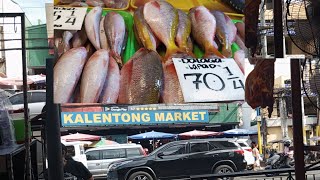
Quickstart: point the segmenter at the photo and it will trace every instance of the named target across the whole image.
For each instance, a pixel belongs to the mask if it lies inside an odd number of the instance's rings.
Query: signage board
[[[241,71],[234,59],[208,59],[186,58],[174,58],[173,60],[177,73],[182,90],[185,102],[210,102],[233,101],[244,100],[244,75]]]
[[[76,7],[56,7],[56,5],[53,9],[53,29],[68,30],[81,30],[85,15],[86,15],[87,9],[88,8],[80,7],[82,8]]]
[[[140,125],[163,124],[167,124],[196,123],[209,123],[209,114],[207,110],[186,110],[164,111],[154,111],[122,111],[118,112],[112,111],[90,112],[61,112],[61,125],[65,127],[68,126],[97,126],[120,125]]]

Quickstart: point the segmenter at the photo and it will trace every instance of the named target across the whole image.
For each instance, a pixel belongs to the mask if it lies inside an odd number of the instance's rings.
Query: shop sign
[[[178,76],[182,90],[185,102],[210,102],[233,101],[244,100],[244,75],[241,71],[234,59],[207,59],[185,58],[174,58],[173,60]]]
[[[80,7],[82,8],[72,7],[54,7],[53,12],[53,27],[54,29],[69,30],[81,30],[85,15],[86,15],[87,9],[87,8]]]
[[[209,123],[209,114],[207,110],[196,110],[198,111],[190,110],[176,110],[174,111],[127,111],[117,112],[113,111],[95,112],[61,112],[61,124],[63,127],[70,126],[97,126],[120,125],[134,125],[167,124],[195,123]]]

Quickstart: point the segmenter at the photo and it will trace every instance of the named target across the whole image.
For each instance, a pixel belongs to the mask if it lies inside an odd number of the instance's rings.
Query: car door
[[[45,104],[46,100],[46,92],[31,92],[31,96],[29,102],[28,100],[28,104],[30,112],[30,116],[31,118],[37,115],[41,114],[41,112]]]
[[[189,157],[187,161],[187,163],[192,165],[193,168],[190,171],[190,175],[208,174],[212,172],[212,168],[216,161],[218,154],[211,150],[214,150],[214,147],[207,142],[191,142],[189,146],[190,150]]]
[[[157,176],[159,179],[163,178],[167,178],[180,176],[187,175],[189,175],[185,173],[190,171],[191,167],[187,162],[188,156],[187,143],[183,143],[179,144],[174,144],[165,148],[161,151],[156,153],[155,161],[152,166],[152,168],[155,172]]]
[[[126,153],[125,148],[119,148],[115,149],[108,149],[102,150],[102,155],[101,168],[102,166],[100,174],[105,174],[107,169],[110,164],[111,163],[126,158]]]
[[[93,175],[95,176],[100,174],[102,170],[101,163],[100,152],[99,150],[95,150],[93,151],[89,151],[85,153],[87,158],[87,161],[88,169],[92,174]]]

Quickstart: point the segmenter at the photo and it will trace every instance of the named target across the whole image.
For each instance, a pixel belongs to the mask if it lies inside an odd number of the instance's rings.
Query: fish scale
[[[160,92],[162,86],[162,82],[163,72],[161,62],[161,58],[155,51],[149,50],[142,48],[125,64],[121,70],[121,83],[120,88],[119,103],[130,104],[153,104],[159,102]],[[124,97],[121,96],[124,95]]]

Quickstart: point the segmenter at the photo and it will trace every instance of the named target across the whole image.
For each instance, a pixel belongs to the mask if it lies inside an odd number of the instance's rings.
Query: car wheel
[[[218,166],[216,169],[215,167],[214,174],[221,174],[232,173],[234,172],[233,168],[227,165],[222,165]],[[221,178],[216,178],[219,180],[232,180],[235,178],[231,177],[225,177]]]
[[[139,172],[136,172],[130,175],[129,179],[127,180],[154,180],[152,176],[146,172],[142,171],[137,171]]]

